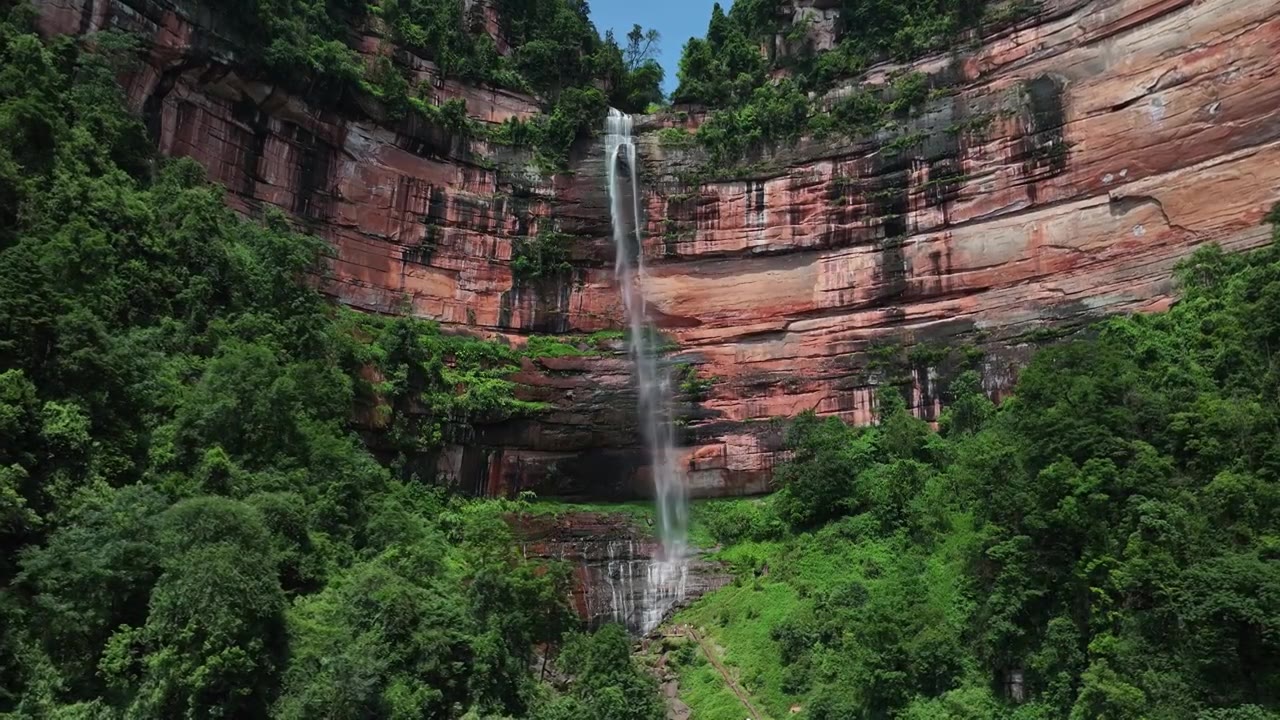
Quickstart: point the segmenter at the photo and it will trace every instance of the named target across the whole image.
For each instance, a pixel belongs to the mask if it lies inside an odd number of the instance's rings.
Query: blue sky
[[[590,0],[591,18],[601,34],[612,28],[620,44],[625,44],[625,35],[636,22],[647,28],[657,28],[662,37],[660,61],[666,72],[664,90],[670,93],[677,85],[676,72],[682,48],[689,37],[704,36],[715,0]],[[720,0],[722,7],[727,11],[733,0]]]

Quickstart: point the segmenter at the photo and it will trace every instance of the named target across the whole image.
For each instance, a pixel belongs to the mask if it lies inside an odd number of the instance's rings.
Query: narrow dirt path
[[[701,649],[704,655],[722,677],[727,687],[735,694],[749,714],[752,720],[766,720],[766,716],[759,712],[751,701],[748,694],[742,689],[722,662],[713,646],[708,642],[691,626],[681,625],[676,628],[678,634],[682,634],[696,642]]]

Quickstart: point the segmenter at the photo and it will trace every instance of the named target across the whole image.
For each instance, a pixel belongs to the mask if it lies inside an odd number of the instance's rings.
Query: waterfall
[[[671,607],[684,598],[688,569],[686,542],[688,514],[685,480],[676,463],[673,450],[672,396],[670,372],[660,364],[653,334],[646,326],[646,310],[641,287],[645,273],[643,260],[636,150],[632,137],[632,117],[611,108],[605,126],[605,156],[613,235],[616,251],[615,275],[622,294],[629,324],[629,352],[634,365],[637,383],[640,427],[649,459],[655,498],[660,554],[648,566],[640,630],[647,632],[657,626]]]

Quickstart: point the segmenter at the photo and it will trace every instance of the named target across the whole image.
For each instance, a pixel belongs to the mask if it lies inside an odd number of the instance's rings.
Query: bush
[[[512,256],[510,265],[513,276],[520,281],[550,280],[564,277],[573,267],[569,262],[570,252],[569,246],[570,236],[554,230],[541,231],[533,238],[519,237],[513,241]]]
[[[812,412],[797,417],[788,433],[786,446],[793,452],[793,459],[775,470],[775,480],[780,490],[775,502],[779,516],[794,529],[815,525],[851,512],[859,512],[868,508],[872,499],[858,483],[858,478],[875,462],[877,451],[874,432],[851,427],[835,418],[818,419]]]
[[[808,100],[795,83],[788,79],[774,84],[763,85],[752,91],[748,100],[739,106],[713,113],[699,129],[697,135],[699,142],[706,150],[713,164],[726,167],[751,152],[759,152],[767,146],[796,140],[808,124],[810,109]]]
[[[704,524],[713,538],[722,545],[731,545],[747,541],[765,541],[780,539],[785,534],[785,526],[774,510],[772,500],[726,500],[722,501],[711,501],[699,505],[696,510],[699,522]]]

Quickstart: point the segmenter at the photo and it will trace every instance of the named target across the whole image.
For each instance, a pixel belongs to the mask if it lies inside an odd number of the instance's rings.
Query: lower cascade
[[[632,117],[610,108],[605,127],[605,157],[612,226],[616,254],[615,275],[621,292],[629,323],[629,353],[634,365],[637,384],[639,423],[648,456],[655,498],[659,547],[657,555],[644,563],[644,578],[638,578],[630,566],[618,574],[624,583],[640,579],[644,583],[642,608],[615,607],[615,619],[644,634],[656,627],[672,607],[685,598],[689,563],[687,547],[688,501],[685,479],[674,458],[671,378],[668,370],[659,363],[653,333],[649,331],[642,289],[645,272],[643,257],[635,146],[632,137]]]

